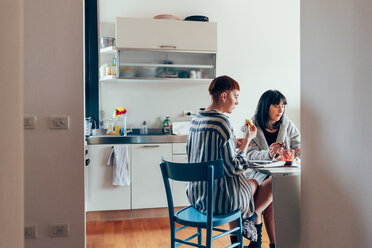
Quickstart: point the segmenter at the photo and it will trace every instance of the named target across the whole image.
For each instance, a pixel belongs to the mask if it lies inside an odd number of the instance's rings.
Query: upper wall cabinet
[[[117,18],[116,27],[116,46],[119,48],[144,49],[157,50],[173,50],[192,51],[217,52],[217,24],[210,22],[179,21],[175,20],[151,19],[129,18],[119,17],[121,18]]]

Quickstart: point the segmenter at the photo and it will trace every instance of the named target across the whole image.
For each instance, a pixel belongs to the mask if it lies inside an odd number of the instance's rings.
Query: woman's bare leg
[[[273,199],[272,194],[272,178],[271,176],[263,182],[259,187],[257,190],[255,197],[255,213],[256,211],[258,217],[255,223],[255,224],[259,224],[262,223],[262,216],[263,212],[267,209],[272,202]]]
[[[271,203],[264,212],[263,215],[265,225],[268,235],[270,243],[270,244],[274,244],[276,243],[275,236],[274,218],[273,211],[273,203]]]

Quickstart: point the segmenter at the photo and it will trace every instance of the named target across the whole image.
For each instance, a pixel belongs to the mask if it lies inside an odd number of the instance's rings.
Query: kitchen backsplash
[[[100,107],[102,111],[103,119],[110,119],[116,107],[121,106],[129,110],[126,114],[127,118],[127,128],[139,128],[145,120],[150,128],[161,128],[165,116],[169,115],[172,121],[184,121],[191,120],[191,117],[183,117],[184,110],[196,112],[201,107],[207,107],[210,102],[210,98],[208,92],[209,83],[177,82],[161,82],[149,81],[143,82],[134,80],[133,82],[123,82],[107,81],[101,82]]]

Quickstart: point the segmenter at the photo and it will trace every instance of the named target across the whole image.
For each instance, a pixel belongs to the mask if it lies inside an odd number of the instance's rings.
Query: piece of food
[[[281,142],[279,143],[280,147],[285,147],[285,143],[283,142]]]
[[[251,127],[255,126],[254,125],[252,121],[248,119],[245,120],[245,125],[248,126],[249,125]]]

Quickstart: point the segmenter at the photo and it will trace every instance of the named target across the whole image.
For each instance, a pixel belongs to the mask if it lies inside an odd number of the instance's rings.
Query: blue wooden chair
[[[199,163],[176,163],[165,161],[164,160],[160,165],[163,177],[168,204],[169,215],[171,235],[171,247],[174,248],[180,245],[185,244],[197,247],[201,247],[208,248],[212,247],[212,240],[219,238],[231,233],[236,233],[238,237],[238,242],[228,246],[228,248],[237,247],[243,247],[242,230],[242,222],[240,210],[221,215],[213,215],[213,189],[214,179],[222,178],[224,175],[223,160],[218,160]],[[206,181],[207,185],[207,213],[203,214],[191,206],[186,207],[175,213],[169,179],[180,181]],[[178,239],[175,233],[187,227],[196,227],[197,229],[196,233],[185,239]],[[233,221],[237,221],[237,227],[230,230],[226,230],[214,227],[216,227]],[[206,229],[206,240],[205,245],[202,244],[202,229]],[[220,232],[217,236],[212,236],[212,230]],[[175,223],[181,224],[180,228],[176,228]],[[197,243],[190,242],[197,237]]]

